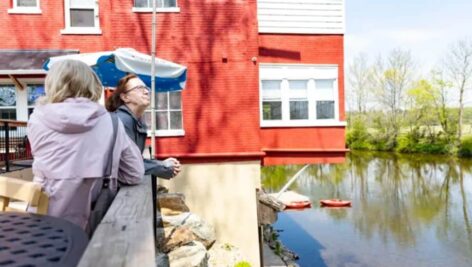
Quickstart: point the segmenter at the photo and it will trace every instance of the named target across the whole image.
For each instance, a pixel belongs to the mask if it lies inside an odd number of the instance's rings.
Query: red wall
[[[256,0],[243,1],[239,0],[217,0],[213,1],[199,0],[179,0],[180,13],[158,13],[157,48],[157,56],[188,66],[188,80],[186,89],[182,93],[185,137],[172,137],[158,138],[157,145],[159,155],[164,155],[213,154],[227,157],[227,153],[239,153],[240,157],[245,155],[249,157],[260,156],[258,92],[258,66],[250,60],[258,54],[257,37]],[[60,30],[64,28],[64,0],[41,1],[42,15],[17,15],[7,13],[11,1],[0,1],[0,34],[4,37],[0,45],[0,49],[78,49],[81,53],[114,49],[118,47],[131,47],[146,53],[150,53],[151,41],[151,13],[135,13],[131,11],[133,1],[99,1],[100,23],[102,35],[61,35]]]
[[[261,128],[261,148],[268,154],[264,160],[264,165],[281,164],[291,163],[296,164],[322,162],[339,162],[343,160],[345,148],[345,126],[335,127],[314,127],[282,128],[278,127],[268,128]],[[281,63],[304,64],[338,64],[339,108],[340,120],[345,121],[344,94],[344,68],[343,35],[303,35],[259,34],[259,63]]]
[[[343,35],[282,35],[258,34],[256,0],[179,0],[180,13],[158,13],[157,56],[188,66],[188,78],[187,87],[182,94],[185,137],[162,137],[157,139],[158,156],[163,157],[173,155],[185,160],[204,161],[212,160],[260,159],[264,153],[261,149],[265,149],[269,158],[278,153],[268,151],[273,148],[288,149],[304,148],[329,150],[344,148],[344,128],[294,128],[290,129],[270,128],[260,128],[258,74],[259,63],[292,63],[339,64],[340,118],[344,120]],[[151,13],[135,13],[131,12],[133,1],[99,1],[101,35],[61,35],[60,30],[64,29],[64,0],[42,0],[41,4],[42,14],[7,14],[12,1],[0,1],[0,33],[3,37],[0,49],[76,49],[82,53],[109,50],[121,47],[132,47],[144,53],[150,53],[151,41]],[[256,64],[250,60],[254,57],[259,57]]]

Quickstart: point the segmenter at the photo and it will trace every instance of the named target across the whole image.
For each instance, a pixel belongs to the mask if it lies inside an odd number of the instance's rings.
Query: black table
[[[63,219],[49,216],[25,213],[9,212],[0,212],[0,266],[16,267],[23,266],[76,266],[78,263],[88,243],[88,238],[85,232],[78,226]]]

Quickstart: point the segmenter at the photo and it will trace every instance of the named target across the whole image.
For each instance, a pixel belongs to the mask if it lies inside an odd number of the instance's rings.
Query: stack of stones
[[[214,266],[233,266],[238,262],[242,261],[240,252],[237,248],[229,244],[221,244],[216,241],[215,231],[213,227],[195,214],[191,213],[185,202],[185,196],[180,193],[168,193],[166,188],[160,187],[158,191],[158,204],[161,210],[157,232],[158,239],[157,244],[158,255],[157,256],[157,266],[187,267]]]

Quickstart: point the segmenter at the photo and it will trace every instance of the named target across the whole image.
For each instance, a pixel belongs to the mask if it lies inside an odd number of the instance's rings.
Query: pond
[[[401,155],[391,153],[351,152],[346,157],[346,162],[342,164],[311,165],[299,177],[290,189],[309,197],[313,204],[312,208],[280,212],[274,228],[280,231],[280,239],[285,246],[297,253],[300,257],[297,263],[301,266],[388,266],[472,266],[472,228],[470,216],[472,216],[472,160],[451,158],[445,156]],[[269,192],[278,192],[293,175],[304,166],[298,165],[262,167],[262,181],[264,189]],[[352,208],[321,208],[318,204],[320,199],[330,199],[335,198],[352,200]]]

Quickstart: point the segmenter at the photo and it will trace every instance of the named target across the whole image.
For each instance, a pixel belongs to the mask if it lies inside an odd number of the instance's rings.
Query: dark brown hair
[[[106,109],[110,112],[113,112],[117,110],[119,106],[123,105],[124,103],[121,98],[120,95],[126,91],[126,85],[128,81],[134,78],[138,78],[138,76],[134,74],[129,74],[120,79],[120,80],[116,88],[113,93],[106,101],[105,105]]]

